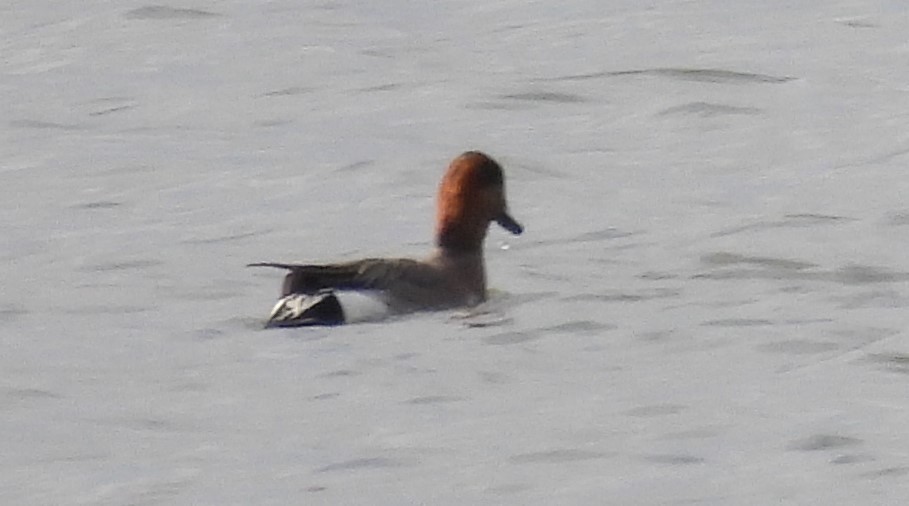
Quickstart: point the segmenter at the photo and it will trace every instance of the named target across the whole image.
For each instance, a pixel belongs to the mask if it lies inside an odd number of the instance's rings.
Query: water
[[[343,2],[75,3],[43,2],[2,6],[2,72],[0,300],[0,430],[4,434],[0,497],[5,504],[899,504],[909,495],[906,388],[909,261],[904,254],[909,225],[904,167],[909,159],[906,18],[900,2],[610,2]],[[473,312],[434,313],[336,329],[260,330],[277,293],[280,273],[242,268],[247,261],[347,259],[368,255],[422,255],[430,246],[433,193],[447,161],[465,149],[485,149],[505,166],[511,210],[527,231],[518,239],[494,228],[486,249],[493,301]]]

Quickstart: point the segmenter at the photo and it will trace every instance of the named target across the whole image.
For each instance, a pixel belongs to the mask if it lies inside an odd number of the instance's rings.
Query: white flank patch
[[[335,293],[344,311],[345,319],[345,323],[357,323],[377,321],[386,318],[392,314],[389,308],[376,294],[367,292],[339,291]]]

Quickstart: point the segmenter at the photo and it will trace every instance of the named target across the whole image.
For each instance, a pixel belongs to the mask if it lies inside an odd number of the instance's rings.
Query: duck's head
[[[504,185],[504,176],[501,166],[486,154],[476,151],[468,151],[455,158],[450,164],[443,178],[439,189],[437,205],[436,244],[443,249],[451,251],[479,251],[488,230],[489,223],[494,221],[513,234],[517,235],[523,233],[523,227],[508,214]]]

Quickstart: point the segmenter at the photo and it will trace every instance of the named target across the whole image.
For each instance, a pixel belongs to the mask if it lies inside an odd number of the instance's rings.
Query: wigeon
[[[504,188],[504,178],[501,166],[486,154],[476,151],[468,151],[453,159],[442,179],[438,192],[435,237],[435,250],[427,259],[419,260],[402,258],[384,259],[372,258],[340,263],[318,265],[263,262],[248,265],[280,268],[290,270],[284,280],[280,299],[270,314],[266,326],[275,327],[343,324],[349,320],[334,291],[354,291],[375,293],[390,313],[443,309],[476,305],[486,300],[487,292],[483,252],[483,244],[490,222],[494,221],[513,234],[520,235],[524,228],[508,214]]]

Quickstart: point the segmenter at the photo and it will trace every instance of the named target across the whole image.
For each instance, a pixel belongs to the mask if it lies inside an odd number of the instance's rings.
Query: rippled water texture
[[[0,39],[0,260],[0,501],[4,504],[434,504],[804,505],[903,504],[908,496],[909,242],[909,103],[905,5],[901,2],[440,1],[436,2],[39,2],[2,5]],[[262,322],[277,297],[281,273],[243,268],[247,262],[346,259],[376,255],[421,255],[431,246],[433,195],[447,160],[467,149],[485,149],[505,165],[511,210],[527,231],[517,239],[493,227],[486,248],[492,300],[482,307],[330,329],[261,330]]]

